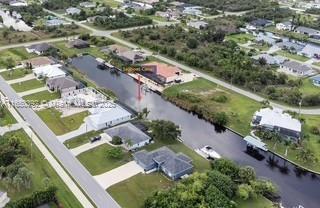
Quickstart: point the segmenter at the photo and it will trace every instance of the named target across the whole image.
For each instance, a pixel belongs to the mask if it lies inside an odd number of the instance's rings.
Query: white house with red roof
[[[181,75],[182,71],[182,70],[175,66],[168,65],[163,63],[155,62],[149,62],[151,63],[144,64],[143,63],[142,68],[147,71],[150,71],[156,75],[159,80],[166,84],[173,82],[178,79],[179,75]]]

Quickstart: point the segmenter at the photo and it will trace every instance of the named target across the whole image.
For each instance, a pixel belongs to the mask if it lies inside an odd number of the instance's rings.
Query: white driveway
[[[81,135],[89,132],[95,129],[90,125],[88,123],[84,122],[78,129],[71,132],[67,133],[63,135],[57,136],[58,140],[62,143],[68,140]]]
[[[73,153],[72,154],[76,156],[82,153],[99,146],[103,144],[108,143],[111,141],[111,137],[105,133],[101,133],[103,134],[100,134],[101,138],[102,139],[93,143],[89,142],[85,144],[75,148],[69,150]]]
[[[105,189],[106,189],[111,186],[127,179],[136,175],[140,173],[142,173],[145,171],[134,161],[132,161],[130,162],[117,168],[100,175],[94,176],[94,177],[99,184]]]

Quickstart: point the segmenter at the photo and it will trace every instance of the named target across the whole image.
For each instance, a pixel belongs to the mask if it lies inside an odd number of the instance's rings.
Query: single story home
[[[41,55],[46,52],[51,48],[52,48],[52,46],[46,43],[39,43],[41,44],[36,44],[26,47],[26,51],[29,53],[36,53],[37,55]]]
[[[263,108],[256,112],[255,111],[251,125],[257,128],[259,128],[263,130],[270,131],[280,134],[283,138],[291,140],[296,142],[300,140],[301,139],[301,135],[302,127],[301,123],[298,119],[292,118],[291,114],[285,113],[284,114],[283,110],[276,108],[270,109],[272,108]]]
[[[310,76],[314,74],[315,74],[315,70],[311,67],[307,65],[302,64],[298,62],[292,61],[286,61],[280,65],[280,67],[279,71],[295,76],[302,77],[306,76]]]
[[[87,48],[91,45],[88,42],[81,39],[76,39],[74,40],[70,40],[68,43],[68,47],[73,48],[81,49],[83,48]]]
[[[129,121],[132,117],[132,114],[117,104],[113,103],[106,107],[102,107],[98,106],[94,108],[90,108],[89,111],[92,115],[88,116],[86,122],[90,125],[96,130],[98,130],[109,127],[115,126],[115,125]]]
[[[312,28],[300,26],[298,27],[294,30],[296,33],[304,34],[310,36],[311,36],[315,35],[320,34],[320,31],[318,30],[316,30]]]
[[[112,138],[116,136],[120,137],[122,142],[127,150],[134,150],[142,147],[150,143],[151,139],[151,137],[150,137],[134,125],[131,123],[125,123],[111,128],[104,131],[107,134]]]
[[[138,11],[141,10],[146,10],[151,9],[154,7],[150,4],[140,2],[130,1],[128,2],[126,2],[124,3],[122,8],[124,9],[131,8]]]
[[[0,191],[0,208],[4,208],[9,201],[10,201],[10,199],[7,195],[7,192],[4,192]]]
[[[285,22],[277,23],[276,25],[276,29],[280,30],[284,30],[291,31],[293,27],[293,25],[291,21],[287,21]]]
[[[66,72],[64,72],[60,67],[62,66],[59,64],[56,64],[52,65],[48,65],[40,67],[35,68],[32,70],[34,75],[35,75],[37,79],[50,78],[64,77],[66,76]]]
[[[260,19],[256,19],[252,21],[249,24],[248,23],[246,28],[250,30],[256,30],[258,28],[263,28],[271,25],[274,23],[270,20],[264,19],[258,18]]]
[[[48,57],[42,56],[41,57],[37,57],[26,60],[21,62],[23,66],[23,67],[28,68],[36,68],[45,66],[50,65],[55,63],[56,62]]]
[[[96,3],[95,2],[91,2],[87,1],[85,2],[81,2],[79,5],[84,8],[95,8],[96,7]]]
[[[135,51],[123,46],[115,44],[113,44],[101,50],[106,53],[110,53],[117,57],[123,61],[130,64],[134,64],[146,60],[146,57],[141,52]]]
[[[298,53],[299,55],[306,56],[310,58],[315,58],[320,59],[320,46],[313,44],[308,44],[299,52]]]
[[[11,1],[10,1],[9,5],[13,7],[21,7],[28,6],[28,3],[25,1],[21,0],[17,1],[19,0],[13,0]]]
[[[47,20],[45,24],[46,24],[46,26],[50,27],[54,27],[68,24],[71,24],[61,19],[49,19],[51,20]]]
[[[302,50],[305,46],[305,45],[298,43],[289,41],[286,41],[282,42],[276,43],[277,46],[282,49],[285,50],[289,51],[293,53],[297,53],[301,51],[302,51]]]
[[[74,90],[78,88],[79,84],[79,82],[75,81],[71,76],[68,76],[64,77],[59,77],[49,78],[46,82],[46,84],[49,90],[57,92],[65,92]]]
[[[277,41],[278,40],[273,37],[269,35],[266,35],[262,33],[259,33],[256,38],[256,42],[260,43],[264,43],[270,45],[275,45]]]
[[[201,7],[185,7],[183,11],[181,12],[186,15],[190,15],[197,16],[202,15]]]
[[[150,72],[155,75],[157,79],[159,79],[163,84],[167,84],[176,81],[179,76],[182,72],[182,70],[175,66],[168,65],[164,63],[155,62],[151,62],[142,65],[142,69],[147,72]]]
[[[167,147],[161,147],[161,148],[148,152],[146,150],[142,150],[133,154],[133,157],[137,164],[141,166],[146,172],[153,171],[161,171],[167,176],[173,180],[177,180],[181,178],[186,175],[192,174],[193,170],[192,160],[189,157],[182,153],[175,153]]]
[[[204,21],[191,21],[187,23],[187,26],[190,27],[198,29],[203,29],[207,27],[208,25],[208,23]]]
[[[312,79],[313,85],[318,86],[316,87],[320,87],[320,76],[318,76],[310,78]]]
[[[76,15],[80,14],[81,10],[75,7],[70,7],[66,9],[66,14],[69,15]]]
[[[285,62],[286,60],[286,59],[280,56],[273,56],[269,54],[261,54],[251,57],[255,60],[260,61],[258,60],[263,59],[265,60],[267,64],[272,65],[279,65]]]

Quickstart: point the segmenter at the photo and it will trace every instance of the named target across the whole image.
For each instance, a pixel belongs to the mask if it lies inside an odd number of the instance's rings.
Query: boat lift
[[[250,146],[254,148],[258,148],[264,151],[268,151],[267,146],[266,144],[259,139],[253,137],[248,135],[249,136],[247,136],[243,139],[247,142],[247,146]]]

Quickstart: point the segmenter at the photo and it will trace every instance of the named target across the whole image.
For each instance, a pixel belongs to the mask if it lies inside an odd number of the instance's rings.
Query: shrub
[[[121,145],[122,143],[122,139],[118,136],[114,136],[112,139],[111,143],[115,145]]]
[[[114,148],[107,150],[106,154],[108,158],[113,159],[121,159],[123,157],[123,153],[121,147],[118,147]]]

